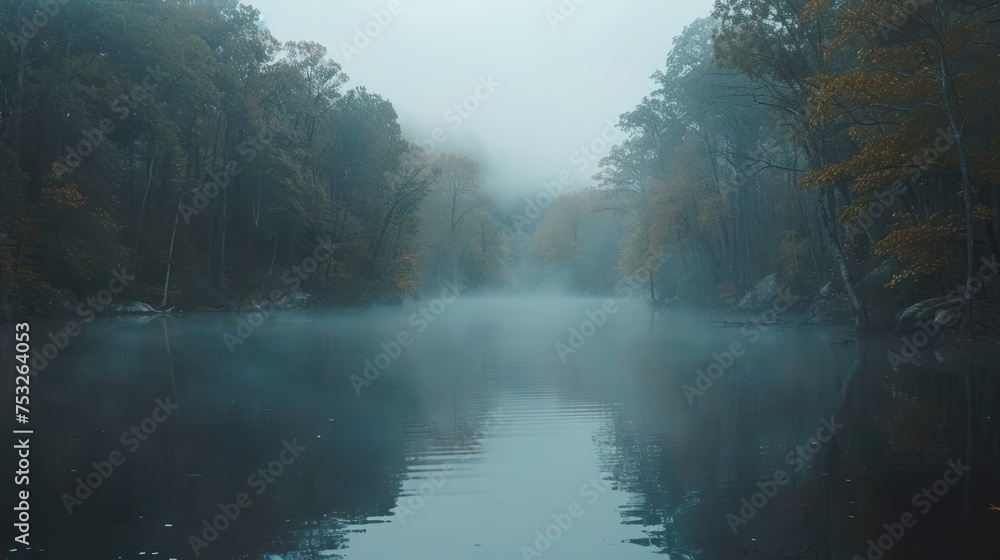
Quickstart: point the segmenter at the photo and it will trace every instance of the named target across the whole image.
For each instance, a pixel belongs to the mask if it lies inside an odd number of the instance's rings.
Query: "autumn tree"
[[[974,297],[973,282],[978,260],[977,235],[985,237],[994,252],[998,251],[996,221],[998,168],[996,143],[990,141],[991,125],[999,115],[993,99],[1000,93],[994,64],[1000,45],[994,21],[1000,16],[1000,8],[994,3],[928,1],[920,3],[859,0],[842,3],[835,13],[842,31],[826,48],[832,53],[848,50],[861,52],[857,66],[843,73],[815,77],[822,86],[815,94],[815,123],[850,123],[854,151],[806,177],[809,184],[823,187],[850,180],[858,197],[842,216],[848,224],[882,222],[888,230],[883,239],[875,239],[875,254],[895,258],[905,266],[892,280],[891,286],[906,278],[939,274],[950,265],[950,246],[962,240],[967,297]],[[967,325],[971,327],[972,304],[967,306]]]

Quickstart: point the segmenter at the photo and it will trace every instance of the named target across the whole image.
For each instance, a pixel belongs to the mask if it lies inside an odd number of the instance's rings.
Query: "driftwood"
[[[157,310],[147,303],[134,301],[115,305],[111,308],[113,313],[123,315],[160,315],[170,313],[175,307],[171,307],[163,310]]]
[[[818,313],[814,313],[811,317],[803,321],[797,322],[792,322],[779,319],[767,322],[760,320],[732,321],[726,321],[714,319],[712,321],[717,327],[722,328],[747,327],[770,326],[796,327],[807,324],[815,318]]]

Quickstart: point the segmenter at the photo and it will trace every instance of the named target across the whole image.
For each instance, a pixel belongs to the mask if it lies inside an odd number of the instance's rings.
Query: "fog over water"
[[[101,551],[101,557],[191,557],[190,537],[202,538],[206,521],[245,492],[252,501],[203,551],[210,558],[524,558],[536,550],[548,558],[738,557],[751,550],[771,556],[825,544],[832,557],[847,557],[883,523],[912,509],[911,495],[940,478],[949,460],[967,461],[973,468],[920,522],[937,528],[910,535],[898,552],[983,546],[980,515],[1000,472],[988,457],[997,437],[995,374],[976,375],[971,389],[955,374],[997,358],[994,350],[974,352],[958,372],[922,366],[887,367],[887,352],[899,343],[881,336],[863,336],[850,345],[848,328],[721,328],[702,312],[652,311],[638,301],[540,297],[488,298],[468,296],[420,309],[281,313],[267,318],[230,354],[224,336],[237,333],[247,314],[186,315],[183,319],[104,320],[93,323],[47,371],[36,430],[49,434],[39,453],[37,538],[49,543],[40,558],[61,557],[73,550]],[[115,449],[124,452],[124,463],[68,516],[63,497]],[[159,398],[180,407],[133,451],[120,441],[121,430],[147,417]],[[357,385],[351,380],[384,353],[394,355],[385,370]],[[732,531],[728,514],[739,516],[743,498],[757,501],[756,512]],[[304,449],[285,467],[276,462],[289,441]],[[266,484],[252,475],[269,463],[278,475]],[[788,477],[771,497],[753,495]],[[412,336],[413,345],[393,349],[402,332]],[[557,343],[574,348],[562,361]],[[610,300],[614,313],[600,314]]]
[[[6,560],[979,560],[998,557],[1000,526],[1000,99],[1000,1],[975,0],[252,0],[5,0],[0,3],[0,356],[7,406]]]

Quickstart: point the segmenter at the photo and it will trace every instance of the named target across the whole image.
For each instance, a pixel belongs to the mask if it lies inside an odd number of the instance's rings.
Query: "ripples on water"
[[[187,539],[244,491],[253,501],[199,556],[204,558],[495,559],[534,557],[549,559],[714,558],[851,558],[913,507],[911,497],[940,478],[951,458],[973,466],[885,557],[994,558],[1000,548],[988,538],[1000,525],[1000,512],[989,512],[990,503],[1000,503],[997,353],[991,348],[959,349],[971,358],[944,366],[930,361],[891,368],[886,353],[896,342],[886,337],[867,337],[845,345],[847,328],[763,328],[759,340],[738,329],[715,328],[708,315],[625,306],[563,363],[555,350],[601,301],[531,298],[461,299],[421,333],[408,320],[411,309],[284,314],[272,317],[230,355],[221,335],[237,328],[234,315],[195,315],[137,323],[121,319],[94,322],[33,385],[35,436],[32,486],[34,551],[20,551],[17,558],[194,558]],[[69,516],[60,499],[113,450],[125,450],[126,461]],[[127,453],[119,437],[168,395],[182,407],[133,453]],[[358,396],[350,380],[404,329],[415,342]],[[735,341],[748,349],[691,405],[681,390]],[[734,536],[727,518],[781,469],[791,478]],[[284,442],[295,439],[307,449],[258,495],[247,477],[278,458]],[[786,456],[831,418],[844,427],[796,471]]]

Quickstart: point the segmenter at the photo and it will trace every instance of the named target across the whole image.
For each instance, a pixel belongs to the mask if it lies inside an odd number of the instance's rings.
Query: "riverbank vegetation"
[[[133,277],[121,298],[165,308],[233,308],[263,302],[274,289],[294,289],[295,301],[338,306],[398,302],[453,281],[476,290],[555,290],[594,294],[611,292],[617,280],[654,261],[647,297],[657,303],[752,307],[777,290],[792,288],[820,319],[851,321],[865,328],[894,328],[901,316],[991,332],[1000,315],[993,283],[1000,225],[1000,152],[995,123],[1000,114],[1000,5],[989,2],[930,0],[717,0],[712,16],[690,24],[653,77],[657,88],[617,122],[623,138],[602,160],[592,187],[563,195],[526,221],[523,204],[500,208],[486,189],[480,163],[462,155],[428,153],[406,140],[391,102],[377,93],[355,86],[321,44],[280,41],[259,23],[256,10],[229,0],[32,2],[16,0],[0,5],[5,45],[0,54],[0,302],[3,313],[61,313],[107,284],[112,270],[127,269]],[[318,246],[332,246],[329,258],[312,260]]]

